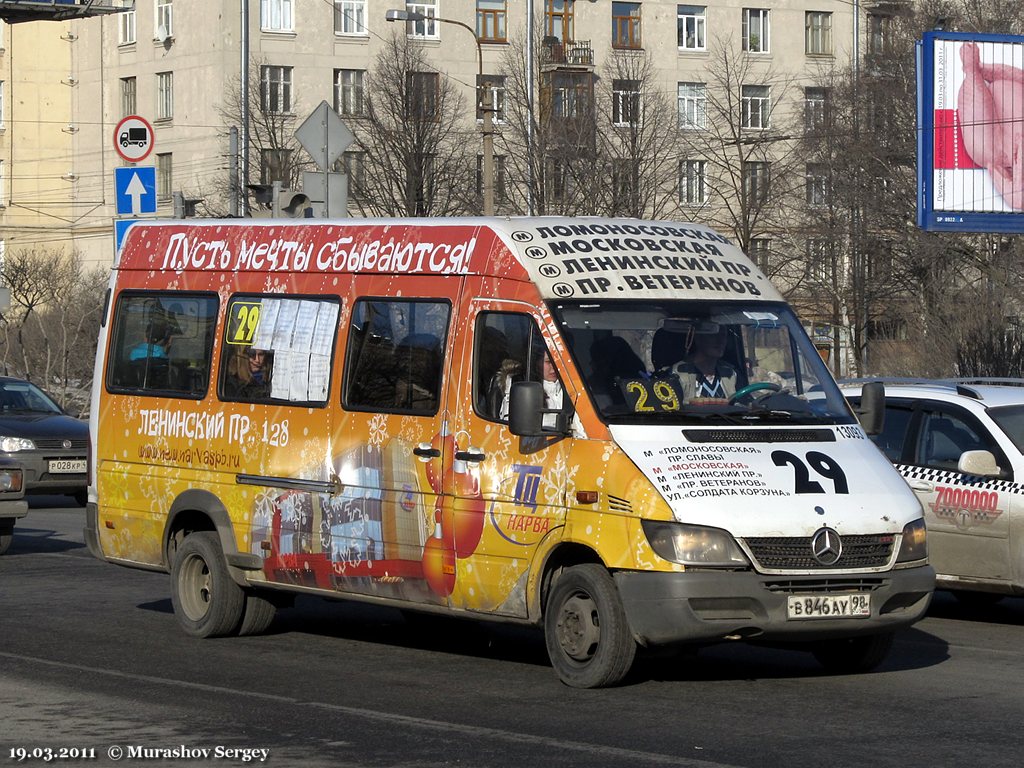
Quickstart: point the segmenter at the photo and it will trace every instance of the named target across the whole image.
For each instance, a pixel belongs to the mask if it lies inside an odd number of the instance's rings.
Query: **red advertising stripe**
[[[958,112],[953,109],[937,109],[934,113],[934,151],[933,166],[935,170],[956,169],[974,169],[979,167],[971,158],[966,150],[963,139],[961,125]]]

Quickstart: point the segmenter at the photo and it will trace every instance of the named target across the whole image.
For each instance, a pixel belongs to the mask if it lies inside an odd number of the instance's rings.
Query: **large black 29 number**
[[[807,465],[798,457],[786,451],[776,450],[771,455],[773,463],[777,466],[791,465],[795,473],[795,494],[825,493],[823,487],[816,480],[811,480],[807,464],[820,475],[831,480],[836,494],[849,494],[847,478],[838,463],[830,457],[817,451],[811,451],[806,454]]]

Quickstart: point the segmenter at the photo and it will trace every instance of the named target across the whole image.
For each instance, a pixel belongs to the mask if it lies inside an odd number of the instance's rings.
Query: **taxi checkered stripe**
[[[902,476],[908,479],[916,479],[938,483],[955,484],[969,486],[973,488],[1011,493],[1024,493],[1024,486],[1017,483],[998,479],[977,477],[966,475],[956,471],[938,469],[899,464],[895,466]]]

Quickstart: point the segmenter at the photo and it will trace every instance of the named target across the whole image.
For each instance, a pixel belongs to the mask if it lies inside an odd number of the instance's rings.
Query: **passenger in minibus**
[[[263,400],[269,398],[273,363],[273,351],[254,348],[250,348],[236,357],[233,368],[229,374],[227,382],[227,395],[246,400]]]

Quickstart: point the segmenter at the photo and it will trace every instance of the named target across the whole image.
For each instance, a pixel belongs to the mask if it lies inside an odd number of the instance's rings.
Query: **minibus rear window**
[[[119,295],[115,310],[112,339],[107,361],[106,382],[109,391],[158,396],[176,396],[199,399],[205,396],[211,367],[212,351],[219,302],[216,295],[175,292],[124,292]]]

